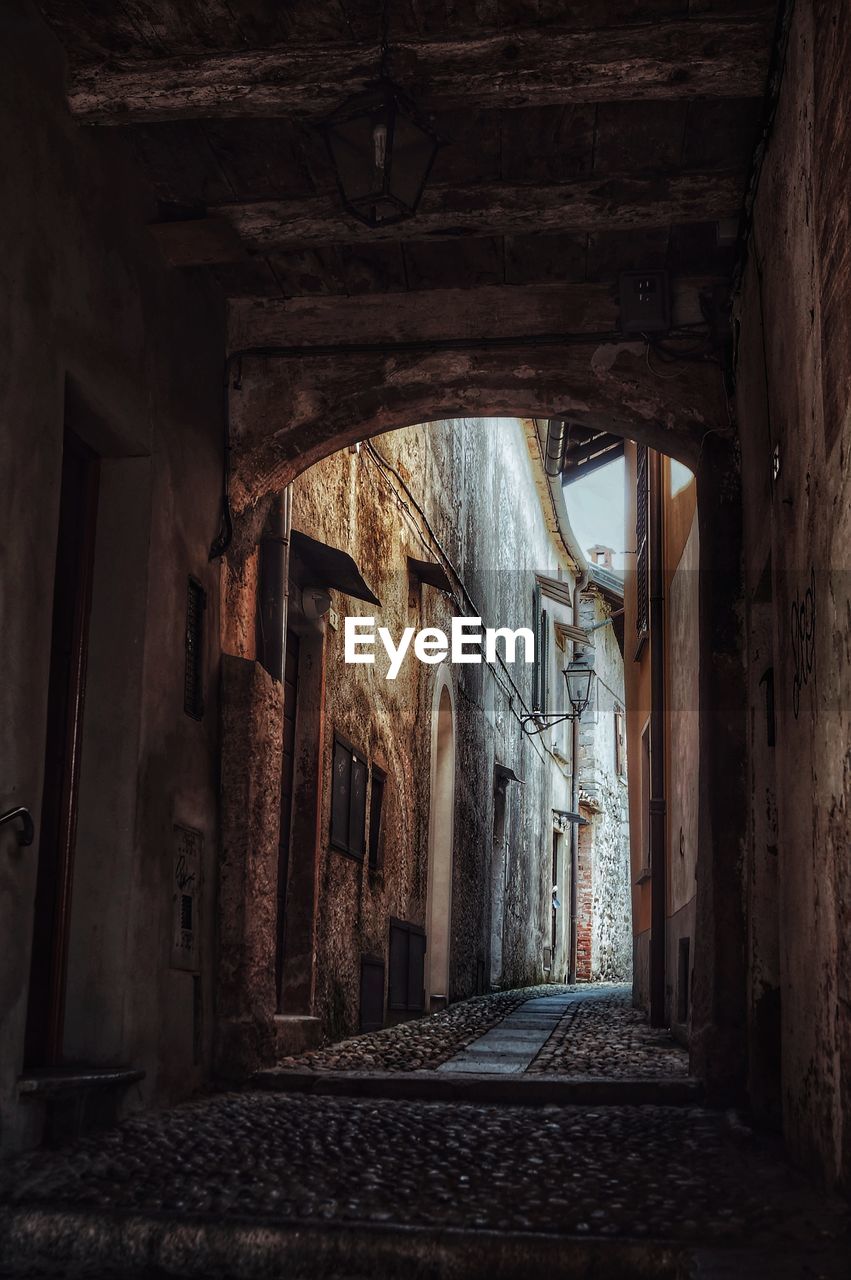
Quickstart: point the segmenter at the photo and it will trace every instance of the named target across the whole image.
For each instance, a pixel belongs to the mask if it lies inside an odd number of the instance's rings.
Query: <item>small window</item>
[[[624,713],[622,708],[616,707],[614,713],[614,736],[615,770],[618,777],[626,777],[626,749],[625,736]]]
[[[331,846],[355,858],[362,859],[364,854],[367,783],[367,766],[365,758],[345,740],[335,734],[334,747],[331,804]]]
[[[191,577],[188,580],[185,641],[184,712],[196,720],[202,720],[204,712],[203,689],[203,665],[204,617],[206,606],[206,594],[198,581]]]
[[[369,821],[369,840],[368,863],[370,871],[376,871],[381,868],[382,811],[386,774],[373,763],[371,774]]]

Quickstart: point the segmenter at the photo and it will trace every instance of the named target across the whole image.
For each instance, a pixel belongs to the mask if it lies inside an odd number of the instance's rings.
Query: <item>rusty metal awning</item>
[[[330,588],[355,598],[380,606],[380,601],[369,588],[365,582],[354,559],[346,552],[327,545],[296,530],[292,530],[290,538],[290,549],[300,562],[304,571],[305,585]]]
[[[589,824],[588,820],[581,815],[575,812],[557,809],[553,809],[553,813],[562,819],[565,823],[572,823],[580,826]]]
[[[443,566],[437,562],[428,560],[420,560],[408,555],[407,560],[409,573],[414,577],[450,595],[454,594],[452,584]]]
[[[498,782],[506,783],[512,781],[522,784],[523,780],[518,777],[510,767],[495,762],[494,767],[494,771],[495,777]]]

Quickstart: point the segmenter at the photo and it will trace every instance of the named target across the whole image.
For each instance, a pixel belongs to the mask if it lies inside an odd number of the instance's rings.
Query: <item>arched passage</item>
[[[239,610],[239,596],[253,591],[243,567],[265,520],[266,498],[323,457],[357,441],[404,426],[452,417],[560,417],[645,444],[686,464],[696,474],[700,530],[700,793],[698,889],[692,1015],[693,1068],[717,1094],[738,1095],[745,1076],[744,945],[740,856],[746,809],[742,769],[744,684],[741,662],[741,495],[736,440],[717,363],[673,360],[663,374],[655,371],[645,343],[607,340],[597,343],[382,353],[345,352],[333,359],[323,355],[297,359],[247,352],[230,366],[237,375],[229,383],[232,497],[236,530],[226,582],[227,608]],[[432,938],[427,959],[427,998],[449,996],[436,954],[445,945]]]
[[[454,843],[455,776],[455,713],[451,682],[445,668],[441,668],[436,684],[432,710],[431,788],[429,827],[427,913],[426,1008],[443,1007],[449,1000],[453,853]]]
[[[532,348],[509,348],[384,355],[345,354],[297,359],[247,354],[233,362],[229,388],[232,503],[237,512],[248,508],[266,493],[283,487],[296,475],[328,454],[364,438],[415,423],[457,417],[567,417],[579,424],[626,436],[666,453],[696,470],[702,443],[709,431],[731,433],[717,364],[683,362],[657,375],[648,363],[645,343],[625,341]]]

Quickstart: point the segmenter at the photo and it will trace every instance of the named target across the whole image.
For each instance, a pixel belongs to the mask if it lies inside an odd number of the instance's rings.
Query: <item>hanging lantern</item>
[[[585,710],[589,704],[591,693],[591,684],[594,671],[581,656],[573,659],[563,671],[567,687],[568,696],[574,717],[578,718]]]
[[[440,143],[430,125],[405,95],[389,80],[382,78],[371,89],[347,100],[323,123],[322,127],[344,205],[353,216],[370,227],[389,225],[414,216]]]

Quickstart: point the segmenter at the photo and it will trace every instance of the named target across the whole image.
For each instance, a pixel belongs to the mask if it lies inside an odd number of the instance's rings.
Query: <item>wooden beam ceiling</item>
[[[689,18],[592,31],[534,27],[398,39],[392,43],[387,71],[427,109],[511,108],[587,102],[635,101],[645,99],[759,97],[763,92],[769,63],[771,12],[759,15]],[[374,44],[299,43],[237,52],[214,51],[142,61],[103,61],[71,68],[68,97],[72,112],[84,122],[107,124],[214,117],[320,117],[376,76],[380,53]]]
[[[348,297],[334,296],[279,299],[242,298],[229,303],[229,347],[231,351],[288,346],[371,345],[416,342],[421,343],[534,337],[553,334],[616,332],[619,314],[615,285],[577,284],[527,287],[495,286],[483,289],[439,289],[408,293]],[[708,278],[674,280],[672,291],[672,315],[675,326],[701,321],[699,294],[714,285]]]
[[[462,237],[666,227],[672,224],[702,223],[739,214],[743,174],[711,172],[663,175],[609,177],[565,184],[535,185],[482,184],[467,188],[428,188],[415,219],[386,227],[369,227],[348,216],[334,195],[287,200],[224,204],[215,207],[216,219],[225,221],[238,233],[240,242],[257,254],[317,244],[455,240]],[[177,261],[168,248],[172,239],[180,240],[180,264],[210,263],[219,243],[224,261],[230,261],[227,237],[211,238],[206,218],[192,220],[152,224],[151,229],[170,261]],[[196,260],[192,256],[193,228],[197,228],[200,249]]]

